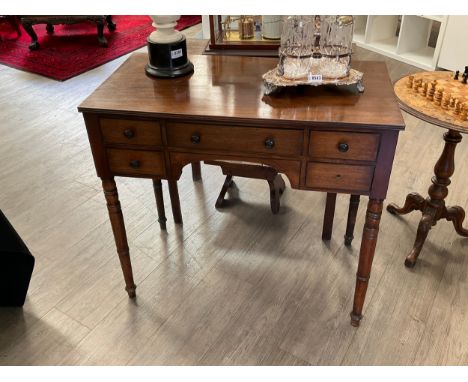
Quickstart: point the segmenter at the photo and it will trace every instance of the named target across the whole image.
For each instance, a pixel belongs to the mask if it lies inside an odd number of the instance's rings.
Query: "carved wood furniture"
[[[351,320],[352,325],[359,326],[376,245],[382,208],[388,186],[398,135],[404,124],[384,62],[356,62],[353,66],[366,74],[366,91],[363,95],[350,88],[309,87],[301,94],[287,91],[279,96],[265,96],[261,76],[276,63],[277,59],[236,56],[191,56],[195,71],[193,75],[170,80],[151,78],[145,75],[144,68],[148,58],[147,54],[135,53],[79,106],[78,110],[83,113],[98,176],[101,178],[127,291],[130,297],[135,297],[135,287],[123,217],[114,176],[125,176],[155,179],[167,179],[174,198],[172,205],[177,207],[177,182],[185,165],[202,161],[221,160],[241,161],[265,164],[288,176],[291,188],[369,196],[359,258]],[[344,152],[338,149],[342,143],[350,147]],[[131,129],[133,133],[129,139],[125,134],[126,129]],[[273,146],[265,143],[270,140],[275,141]]]
[[[285,189],[285,183],[278,171],[272,167],[269,166],[243,163],[237,163],[225,161],[204,161],[205,164],[220,166],[224,175],[226,175],[225,181],[222,187],[218,198],[215,205],[217,209],[223,207],[225,195],[229,188],[234,187],[233,178],[234,176],[258,179],[263,179],[267,180],[270,190],[270,204],[273,215],[279,213],[280,203],[280,198]]]
[[[98,40],[100,46],[107,47],[107,40],[104,35],[104,24],[107,23],[108,29],[113,32],[116,28],[116,24],[112,23],[112,16],[95,16],[91,15],[85,16],[60,16],[56,15],[52,16],[47,16],[43,15],[37,16],[21,16],[21,22],[24,28],[31,38],[32,42],[29,46],[29,50],[37,50],[40,46],[37,35],[33,29],[33,25],[38,24],[46,24],[46,29],[49,34],[54,33],[54,25],[61,24],[73,24],[87,21],[96,23]]]
[[[448,194],[448,187],[451,183],[450,178],[453,174],[455,169],[454,155],[456,146],[462,139],[461,133],[468,133],[468,120],[462,120],[453,112],[442,109],[438,112],[431,103],[427,104],[422,101],[417,89],[415,93],[407,87],[408,77],[404,77],[395,83],[395,91],[402,109],[407,112],[427,122],[448,129],[443,136],[445,143],[443,151],[434,168],[435,175],[432,179],[432,183],[428,191],[429,196],[425,198],[416,193],[409,193],[402,208],[393,203],[388,205],[387,209],[390,213],[402,215],[417,210],[422,212],[422,217],[419,224],[415,241],[413,248],[406,258],[404,263],[408,267],[414,267],[420,252],[431,228],[442,218],[452,222],[457,233],[462,236],[468,237],[468,229],[462,227],[465,216],[465,210],[459,206],[446,207],[445,200]],[[451,72],[427,72],[431,79],[437,77],[444,78],[451,76]],[[468,96],[468,88],[466,88],[466,96]]]

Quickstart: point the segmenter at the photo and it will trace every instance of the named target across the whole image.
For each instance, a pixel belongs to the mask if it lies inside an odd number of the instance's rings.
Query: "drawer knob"
[[[201,139],[200,135],[198,134],[193,134],[191,137],[191,141],[193,144],[197,144],[200,143]]]
[[[129,164],[130,166],[131,167],[135,169],[140,167],[140,161],[138,160],[131,160]]]
[[[270,138],[267,138],[264,143],[266,148],[269,149],[273,149],[275,145],[275,143],[274,139]]]
[[[349,149],[349,145],[346,143],[340,143],[338,146],[338,150],[343,153],[347,152]]]
[[[342,175],[340,174],[336,174],[335,178],[337,179],[341,179],[342,177]]]
[[[129,128],[124,130],[123,134],[126,138],[130,139],[134,137],[134,131],[131,129]]]

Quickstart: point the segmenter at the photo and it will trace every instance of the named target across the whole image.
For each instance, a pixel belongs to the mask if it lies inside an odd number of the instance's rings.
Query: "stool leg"
[[[346,246],[350,246],[354,237],[353,235],[356,219],[358,209],[360,200],[360,196],[358,195],[351,195],[350,197],[350,201],[348,213],[346,232],[344,237]]]
[[[158,214],[158,221],[162,230],[166,230],[166,222],[167,220],[165,214],[165,210],[163,197],[162,184],[161,180],[157,179],[153,179],[153,187],[155,195]]]
[[[169,191],[170,195],[172,210],[174,221],[177,224],[182,224],[182,217],[181,212],[180,201],[178,191],[177,181],[173,180],[168,180]]]
[[[32,50],[36,50],[39,48],[40,44],[38,43],[38,39],[37,35],[34,30],[31,22],[23,22],[23,27],[31,38],[32,40],[29,46],[29,49]]]
[[[109,31],[115,31],[116,29],[116,24],[113,22],[112,17],[113,16],[110,15],[106,16],[106,21]]]
[[[193,181],[197,181],[201,180],[201,166],[200,162],[193,162],[191,166],[192,168],[192,175]]]
[[[271,209],[273,214],[277,214],[279,212],[280,206],[280,199],[281,195],[284,191],[285,187],[285,184],[283,179],[280,174],[277,174],[274,179],[273,181],[268,180],[269,185],[270,189],[270,203]]]
[[[104,28],[104,22],[103,20],[99,20],[97,21],[96,22],[99,45],[103,47],[107,47],[108,45],[107,40],[104,36],[104,32],[103,34]]]
[[[222,208],[225,196],[226,193],[233,183],[233,176],[231,175],[227,175],[225,179],[225,181],[222,187],[219,195],[215,204],[215,207],[218,208]]]
[[[52,24],[48,23],[46,25],[46,30],[48,34],[53,34],[54,32],[54,26]]]
[[[336,199],[337,193],[327,193],[326,203],[324,217],[322,235],[322,240],[331,240],[335,210]]]

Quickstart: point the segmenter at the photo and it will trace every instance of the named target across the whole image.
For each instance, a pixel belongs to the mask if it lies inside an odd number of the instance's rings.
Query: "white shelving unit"
[[[355,16],[355,27],[354,42],[359,46],[421,68],[427,70],[433,70],[437,67],[438,59],[443,39],[443,35],[446,27],[448,16],[430,15],[370,15],[368,16]]]

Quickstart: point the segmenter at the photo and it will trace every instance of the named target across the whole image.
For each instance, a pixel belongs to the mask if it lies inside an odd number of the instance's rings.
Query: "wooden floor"
[[[125,56],[63,83],[0,65],[0,206],[36,257],[36,265],[24,309],[0,308],[0,365],[375,365],[468,365],[468,239],[459,238],[448,221],[433,227],[416,267],[410,271],[403,266],[404,257],[412,247],[420,212],[400,218],[384,212],[361,328],[353,328],[349,323],[366,198],[361,201],[353,246],[347,249],[343,244],[348,196],[338,196],[333,239],[327,244],[320,239],[325,194],[286,189],[279,216],[271,215],[267,182],[237,179],[238,189],[229,208],[218,211],[213,207],[224,178],[217,167],[202,166],[203,182],[193,182],[187,167],[179,183],[185,225],[177,228],[169,217],[167,233],[159,230],[151,181],[121,178],[117,180],[127,227],[137,287],[137,300],[127,299],[100,183],[96,176],[82,117],[76,106],[124,61]],[[401,203],[408,192],[417,191],[426,195],[433,168],[442,148],[442,130],[404,114],[407,127],[400,137],[387,200]],[[447,202],[468,208],[468,139],[464,139],[456,152],[457,167]],[[393,80],[416,69],[385,58]],[[354,59],[385,59],[377,55],[359,49]],[[202,51],[204,41],[188,40],[191,52]],[[165,200],[167,212],[171,209],[166,187]]]

